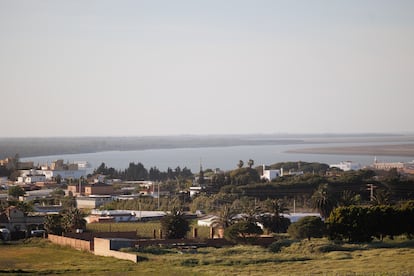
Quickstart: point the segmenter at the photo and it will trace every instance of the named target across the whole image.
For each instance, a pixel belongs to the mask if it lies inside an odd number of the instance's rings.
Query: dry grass
[[[265,248],[254,246],[239,246],[220,248],[200,248],[197,253],[182,253],[173,248],[163,254],[137,253],[141,256],[145,257],[149,260],[137,264],[112,258],[94,256],[92,254],[54,245],[42,240],[34,239],[29,242],[12,245],[0,245],[0,274],[5,273],[19,274],[26,272],[45,275],[67,274],[94,275],[195,275],[320,275],[414,275],[414,241],[388,241],[384,243],[335,245],[324,239],[296,242],[290,246],[282,249],[280,253],[273,253]]]

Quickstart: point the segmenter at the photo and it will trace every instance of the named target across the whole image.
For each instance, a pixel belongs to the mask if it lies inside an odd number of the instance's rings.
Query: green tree
[[[244,165],[244,162],[241,160],[240,159],[237,165],[237,166],[240,170]]]
[[[328,229],[329,238],[333,240],[342,240],[346,239],[350,242],[368,242],[372,240],[374,224],[376,223],[373,219],[372,213],[367,207],[354,206],[348,207],[338,207],[332,211],[329,217],[326,221]]]
[[[317,210],[321,215],[323,218],[327,218],[336,205],[336,203],[334,199],[328,191],[328,184],[323,184],[318,187],[318,188],[313,194],[311,199],[312,203],[312,207]]]
[[[235,243],[248,243],[255,239],[259,235],[263,233],[263,231],[257,224],[250,222],[246,221],[243,221],[236,223],[225,229],[224,234],[225,239]]]
[[[384,189],[377,189],[376,191],[375,189],[374,195],[372,199],[372,205],[386,205],[390,204],[390,201],[391,195],[389,191]]]
[[[23,196],[25,194],[25,190],[22,187],[18,186],[10,186],[8,191],[8,195],[14,197],[14,198],[18,198],[19,196]]]
[[[161,228],[167,239],[181,239],[185,237],[187,233],[190,229],[189,222],[185,219],[183,214],[181,211],[173,210],[171,213],[165,216],[161,219]]]
[[[229,175],[231,182],[231,184],[240,185],[245,185],[251,183],[255,183],[260,182],[260,176],[257,170],[249,168],[240,168],[230,172]]]
[[[75,229],[83,229],[83,231],[86,227],[86,220],[84,219],[84,215],[79,209],[75,208],[72,208],[65,211],[62,216],[62,226],[66,233],[67,232],[73,232],[77,230]]]
[[[219,227],[225,229],[234,223],[234,217],[236,214],[233,210],[230,205],[226,204],[220,208],[219,214],[218,212],[218,217],[214,220],[213,224],[215,227]]]
[[[360,196],[355,193],[355,192],[349,190],[346,190],[342,191],[338,200],[338,205],[341,206],[347,206],[356,205],[360,200]]]
[[[18,201],[16,205],[16,207],[20,210],[26,215],[30,212],[34,211],[33,210],[33,201],[27,202],[22,201]]]
[[[60,198],[60,202],[62,203],[62,206],[64,210],[69,209],[75,208],[76,206],[76,201],[75,197],[72,196],[74,195],[68,194],[70,195]]]
[[[44,228],[46,231],[46,232],[50,234],[61,235],[63,231],[62,222],[62,215],[58,214],[54,214],[52,215],[48,215],[45,217],[44,224]]]
[[[248,163],[249,168],[252,168],[254,164],[254,160],[250,159],[249,158]]]
[[[267,199],[264,203],[264,209],[267,213],[261,215],[260,220],[264,227],[274,233],[282,233],[286,232],[290,224],[290,219],[283,217],[283,212],[288,211],[288,209],[285,205],[281,200],[273,199]]]
[[[62,176],[59,174],[58,174],[55,179],[57,184],[61,184],[62,180]]]
[[[205,184],[204,172],[201,166],[200,165],[200,170],[198,178],[198,184],[201,186]]]
[[[325,227],[324,223],[321,219],[320,217],[311,216],[307,216],[300,219],[295,223],[291,224],[288,229],[288,232],[291,237],[295,239],[302,239],[307,238],[309,241],[312,237],[315,238],[319,238],[323,236],[325,232]]]

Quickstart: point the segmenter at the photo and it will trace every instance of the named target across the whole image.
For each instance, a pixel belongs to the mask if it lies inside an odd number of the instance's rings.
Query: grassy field
[[[148,259],[137,264],[108,257],[99,257],[92,254],[54,245],[45,240],[37,239],[32,239],[18,244],[0,244],[0,274],[16,275],[26,273],[46,275],[64,274],[69,275],[161,275],[306,275],[414,275],[414,241],[390,241],[367,244],[336,245],[324,239],[317,239],[310,241],[300,241],[284,247],[277,253],[272,253],[268,249],[255,246],[239,246],[220,248],[199,248],[197,252],[187,253],[172,249],[150,248],[136,254]]]
[[[155,221],[153,222],[135,222],[113,223],[95,223],[87,224],[87,230],[94,232],[113,232],[132,231],[136,231],[139,238],[153,238],[153,234],[154,228],[158,234],[160,227],[160,221]],[[205,238],[209,238],[209,227],[204,227],[196,226],[195,223],[192,223],[191,228],[197,227],[198,231],[198,237],[202,239]],[[187,236],[191,238],[191,230]]]

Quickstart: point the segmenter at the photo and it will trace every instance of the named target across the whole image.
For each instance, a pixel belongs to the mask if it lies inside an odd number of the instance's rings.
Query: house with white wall
[[[353,161],[343,161],[338,164],[334,164],[330,165],[330,168],[338,168],[344,171],[348,171],[355,170],[353,171],[360,170],[362,168],[361,164],[352,162]]]
[[[261,177],[261,179],[266,179],[264,180],[272,181],[272,180],[277,178],[281,176],[283,176],[283,168],[279,169],[281,170],[273,169],[266,169],[266,167],[267,166],[263,165],[263,173]]]

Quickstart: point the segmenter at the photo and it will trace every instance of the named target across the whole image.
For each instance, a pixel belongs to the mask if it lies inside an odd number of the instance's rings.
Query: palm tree
[[[237,166],[240,170],[244,165],[244,162],[241,160],[240,159],[237,165]]]
[[[219,227],[224,229],[228,227],[234,223],[234,219],[235,213],[231,207],[227,204],[226,204],[224,205],[223,205],[218,214],[217,218],[214,219],[213,224],[214,227]]]
[[[328,184],[321,184],[311,197],[312,204],[314,209],[318,210],[318,211],[321,215],[323,218],[327,218],[330,214],[332,210],[336,207],[336,203],[332,197],[328,192]]]
[[[289,210],[286,206],[286,205],[283,201],[274,199],[267,199],[264,203],[265,210],[266,210],[276,217],[278,217],[285,212]]]
[[[390,199],[391,195],[389,191],[384,189],[380,189],[376,190],[372,199],[372,202],[370,202],[374,205],[389,205],[390,203]]]
[[[249,168],[252,168],[254,164],[254,160],[250,159],[249,158],[248,163]]]
[[[261,215],[260,221],[263,225],[269,231],[276,233],[286,232],[286,231],[290,224],[290,219],[283,217],[283,213],[289,210],[283,201],[274,199],[267,199],[264,203],[264,209],[269,213]]]
[[[85,229],[86,227],[86,221],[83,214],[79,209],[75,208],[71,208],[64,213],[62,217],[62,226],[66,232],[70,232],[75,230],[78,229]]]
[[[338,200],[338,205],[341,206],[345,206],[345,207],[357,204],[361,197],[354,192],[350,190],[345,190],[343,191],[342,191]]]
[[[44,224],[44,228],[46,231],[46,232],[50,234],[61,235],[63,231],[62,226],[62,216],[59,214],[51,214],[53,215],[48,215],[45,217]]]

